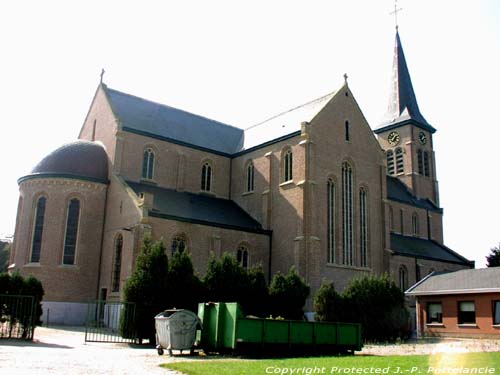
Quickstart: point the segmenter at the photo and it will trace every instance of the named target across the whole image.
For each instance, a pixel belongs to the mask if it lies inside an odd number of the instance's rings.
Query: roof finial
[[[395,0],[394,5],[394,11],[393,11],[388,14],[394,14],[395,20],[395,27],[397,31],[398,29],[398,17],[397,19],[398,12],[403,10],[403,8],[398,8],[397,5],[397,0]]]
[[[343,75],[345,82],[346,85],[347,83],[348,76],[347,73],[344,73],[344,77]]]
[[[102,85],[103,81],[103,77],[105,73],[105,71],[103,67],[100,74],[100,82]]]

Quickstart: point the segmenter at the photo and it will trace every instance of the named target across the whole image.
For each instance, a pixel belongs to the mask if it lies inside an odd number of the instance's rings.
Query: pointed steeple
[[[387,127],[394,128],[412,121],[417,126],[433,133],[436,131],[426,120],[421,113],[419,109],[406,62],[399,34],[396,26],[396,35],[394,51],[393,66],[393,73],[391,83],[388,108],[383,124],[374,132],[378,133],[389,129]]]

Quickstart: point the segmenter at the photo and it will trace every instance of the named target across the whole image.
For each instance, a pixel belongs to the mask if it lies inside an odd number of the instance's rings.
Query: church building
[[[364,275],[390,273],[403,291],[433,271],[449,271],[474,267],[474,263],[445,246],[433,141],[436,129],[427,122],[418,107],[398,32],[396,32],[392,85],[386,121],[371,130],[347,83],[330,93],[243,129],[115,90],[100,82],[77,140],[60,147],[41,160],[30,173],[18,179],[20,194],[14,242],[10,262],[10,271],[19,270],[24,275],[32,274],[41,280],[45,289],[44,314],[49,310],[52,323],[77,324],[84,322],[88,302],[97,299],[120,301],[125,282],[130,277],[145,233],[165,241],[169,256],[178,251],[190,252],[196,272],[203,275],[212,254],[232,253],[244,268],[261,264],[269,280],[278,271],[286,273],[293,265],[311,287],[311,297],[305,310],[312,311],[311,300],[323,281],[333,281],[337,290],[342,291],[351,279]]]

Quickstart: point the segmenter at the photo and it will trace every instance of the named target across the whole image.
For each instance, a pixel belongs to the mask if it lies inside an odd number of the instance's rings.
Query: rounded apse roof
[[[83,140],[79,140],[64,145],[55,150],[39,162],[33,169],[30,176],[56,175],[76,177],[87,179],[106,181],[108,180],[108,158],[103,144]]]

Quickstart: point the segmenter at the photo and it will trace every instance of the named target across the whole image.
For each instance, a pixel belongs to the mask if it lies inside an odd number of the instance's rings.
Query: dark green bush
[[[409,313],[405,306],[405,295],[394,283],[388,275],[378,276],[367,276],[352,280],[344,292],[340,296],[335,292],[332,284],[325,284],[318,292],[315,299],[315,309],[319,320],[337,321],[362,323],[362,334],[365,341],[393,341],[398,338],[404,338],[408,333],[408,325]]]
[[[168,262],[163,241],[158,241],[153,243],[150,237],[146,236],[144,239],[142,248],[137,260],[136,267],[131,276],[127,281],[124,288],[124,302],[135,302],[135,322],[131,325],[125,326],[126,319],[121,319],[120,332],[124,337],[128,337],[134,331],[136,336],[142,343],[142,339],[149,339],[150,343],[155,343],[155,326],[154,317],[168,307],[168,301],[166,298],[169,290],[168,285]],[[122,316],[127,315],[128,311],[125,311]]]
[[[168,279],[169,291],[168,296],[165,296],[169,308],[186,309],[195,312],[197,312],[198,303],[203,302],[205,294],[204,287],[200,279],[195,275],[191,257],[187,252],[176,252],[169,263]]]
[[[278,272],[273,278],[269,288],[270,304],[272,316],[280,316],[289,319],[303,319],[304,315],[303,309],[306,300],[309,295],[310,291],[309,287],[296,271],[294,267],[292,267],[286,276]]]

